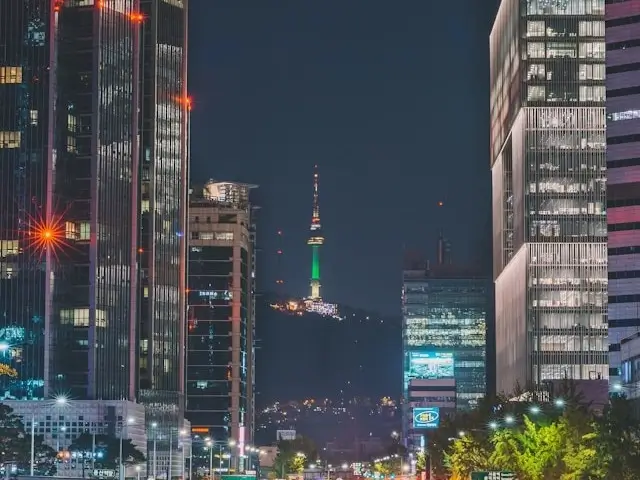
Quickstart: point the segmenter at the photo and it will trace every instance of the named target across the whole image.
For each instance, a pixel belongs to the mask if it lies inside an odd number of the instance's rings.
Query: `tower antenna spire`
[[[312,216],[310,228],[310,235],[307,244],[311,246],[312,252],[312,260],[310,286],[310,293],[309,298],[313,300],[321,300],[320,265],[320,248],[324,242],[320,220],[319,203],[319,179],[318,166],[315,164],[313,176],[313,203]]]

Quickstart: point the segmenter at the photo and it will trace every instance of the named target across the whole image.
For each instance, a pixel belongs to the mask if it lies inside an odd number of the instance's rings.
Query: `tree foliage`
[[[97,454],[95,464],[96,468],[111,469],[116,469],[119,463],[120,447],[120,438],[107,435],[95,435],[95,451],[93,443],[94,442],[93,435],[89,433],[83,433],[75,439],[69,447],[69,451],[82,454],[90,453],[94,451]],[[123,463],[126,465],[133,465],[142,463],[146,460],[144,454],[137,449],[130,439],[122,439],[122,451]]]
[[[31,436],[25,431],[25,427],[20,417],[14,414],[12,409],[6,405],[0,403],[0,463],[5,464],[14,464],[18,467],[18,472],[27,472],[30,470],[31,457]],[[44,443],[41,435],[34,436],[34,473],[44,475],[54,475],[56,472],[56,452]]]
[[[274,461],[274,470],[280,478],[284,478],[288,473],[301,473],[307,464],[314,462],[318,459],[318,452],[315,443],[308,438],[302,436],[298,436],[293,440],[282,440],[278,442],[278,453]]]
[[[628,480],[640,478],[640,423],[634,417],[631,403],[623,398],[612,398],[609,406],[601,413],[593,413],[575,396],[559,403],[497,402],[489,409],[483,409],[484,413],[470,412],[450,421],[434,439],[429,449],[432,459],[443,456],[442,469],[455,479],[469,479],[472,471],[513,471],[519,480],[603,480],[609,478]],[[442,433],[448,436],[445,443]],[[434,449],[443,445],[439,452]]]

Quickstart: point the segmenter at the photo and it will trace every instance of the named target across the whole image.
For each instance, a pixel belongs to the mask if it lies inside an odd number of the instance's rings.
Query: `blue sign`
[[[439,427],[440,419],[440,414],[439,407],[418,407],[413,409],[413,428],[434,429]]]

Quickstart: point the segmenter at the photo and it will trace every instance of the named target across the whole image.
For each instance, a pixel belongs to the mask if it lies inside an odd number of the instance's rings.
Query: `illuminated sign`
[[[422,407],[418,408],[413,408],[413,428],[435,429],[439,427],[440,419],[440,411],[439,407]]]
[[[407,379],[431,379],[454,378],[454,357],[452,352],[439,352],[429,351],[415,352],[409,352],[409,362],[407,374]]]

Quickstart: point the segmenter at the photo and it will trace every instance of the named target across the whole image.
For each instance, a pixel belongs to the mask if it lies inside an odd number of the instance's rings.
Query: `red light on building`
[[[142,14],[138,12],[134,12],[129,15],[130,19],[133,23],[140,23],[144,22],[145,18],[146,17]]]
[[[53,9],[56,13],[60,12],[64,2],[64,0],[55,0]]]

